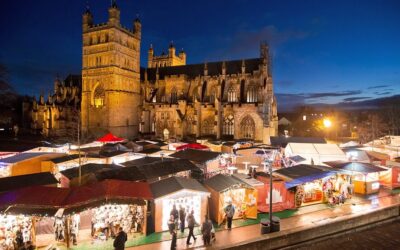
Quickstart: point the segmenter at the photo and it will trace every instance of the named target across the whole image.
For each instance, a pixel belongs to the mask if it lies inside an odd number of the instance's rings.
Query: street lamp
[[[329,118],[325,118],[324,120],[323,118],[323,124],[325,128],[330,128],[332,125],[332,123],[330,119]]]

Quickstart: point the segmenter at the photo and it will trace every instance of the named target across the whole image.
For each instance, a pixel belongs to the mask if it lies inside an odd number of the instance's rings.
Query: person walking
[[[185,210],[181,204],[179,211],[180,227],[180,228],[181,233],[184,233],[185,225],[186,214]]]
[[[120,226],[118,234],[115,239],[113,243],[113,246],[115,250],[124,250],[125,248],[125,243],[127,240],[127,235]]]
[[[230,200],[228,204],[224,209],[225,214],[227,221],[227,229],[231,231],[233,216],[234,218],[235,208]]]
[[[197,238],[194,235],[194,227],[196,223],[194,216],[194,211],[192,210],[187,217],[188,226],[189,232],[186,243],[187,245],[191,245],[190,240],[192,236],[195,242]]]
[[[205,216],[205,220],[202,225],[201,227],[201,231],[203,236],[204,245],[207,246],[211,244],[211,239],[212,223],[209,219],[208,216]]]
[[[176,226],[175,220],[173,215],[171,211],[170,219],[168,221],[168,227],[171,237],[171,244],[170,248],[171,250],[175,250],[176,248],[177,239]]]
[[[177,209],[175,204],[174,204],[172,209],[170,213],[171,216],[173,216],[175,224],[176,224],[176,228],[178,227],[179,213],[179,211]]]

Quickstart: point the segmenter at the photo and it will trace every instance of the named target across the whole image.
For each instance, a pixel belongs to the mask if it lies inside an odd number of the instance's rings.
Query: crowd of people
[[[187,215],[184,208],[180,205],[179,211],[176,207],[176,205],[173,205],[168,222],[168,226],[169,232],[171,236],[171,250],[176,249],[177,243],[177,234],[179,230],[183,234],[187,225],[189,232],[186,241],[187,246],[192,245],[191,240],[192,239],[196,242],[197,238],[194,234],[194,229],[196,225],[200,225],[195,220],[194,212],[192,209]],[[205,246],[210,246],[212,241],[216,241],[215,229],[211,220],[208,215],[206,215],[203,222],[200,226],[201,235]],[[235,206],[230,201],[224,209],[226,222],[228,231],[232,229],[232,222],[235,212]]]

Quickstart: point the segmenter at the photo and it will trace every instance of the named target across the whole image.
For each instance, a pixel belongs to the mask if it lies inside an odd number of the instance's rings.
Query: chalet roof
[[[164,179],[160,181],[150,184],[150,187],[154,198],[159,198],[176,192],[185,189],[200,192],[209,193],[209,191],[197,181],[193,179],[178,177],[169,177],[171,178]]]
[[[222,155],[222,153],[218,152],[199,150],[191,149],[187,149],[175,153],[170,155],[170,157],[172,157],[182,159],[186,159],[196,163],[201,163],[199,164],[205,163],[208,161],[215,159],[221,155]]]
[[[57,184],[58,182],[57,180],[52,173],[48,172],[43,172],[39,173],[24,175],[15,176],[0,178],[0,192],[8,191],[30,186],[47,185]]]

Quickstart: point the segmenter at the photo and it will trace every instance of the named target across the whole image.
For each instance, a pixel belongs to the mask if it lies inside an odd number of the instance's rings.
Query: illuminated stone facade
[[[30,129],[32,133],[41,134],[45,136],[74,136],[77,132],[78,120],[76,119],[79,114],[81,93],[81,75],[70,75],[63,81],[61,81],[57,78],[54,83],[54,92],[49,94],[45,100],[44,95],[40,95],[39,99],[25,100],[23,104],[23,114],[24,126]]]
[[[137,18],[133,23],[133,29],[129,29],[122,26],[120,22],[120,11],[114,2],[108,11],[109,17],[107,23],[99,24],[93,24],[93,15],[88,10],[83,16],[83,44],[82,67],[82,96],[81,111],[82,133],[95,136],[101,135],[109,131],[119,136],[130,138],[137,136],[138,126],[138,116],[140,101],[140,58],[141,24]]]
[[[260,57],[252,59],[176,66],[164,66],[153,68],[141,69],[143,106],[140,121],[140,132],[144,134],[154,133],[158,138],[198,138],[202,137],[213,138],[248,139],[269,143],[269,137],[277,134],[277,110],[276,101],[273,91],[273,85],[269,62],[268,49],[267,45],[261,45]],[[153,47],[149,49],[149,61],[152,60]]]
[[[265,44],[261,45],[259,58],[186,65],[186,53],[182,50],[177,56],[173,43],[169,46],[168,53],[156,56],[152,47],[148,51],[148,68],[140,68],[141,23],[138,19],[134,21],[132,31],[120,25],[120,12],[114,1],[109,10],[108,22],[103,24],[94,24],[92,14],[87,10],[83,15],[83,41],[81,109],[81,126],[83,134],[93,138],[109,131],[120,137],[131,138],[142,136],[149,136],[167,139],[172,138],[178,139],[208,137],[218,139],[248,139],[269,143],[269,136],[277,136],[277,104],[274,94],[268,48]],[[36,129],[45,129],[49,135],[49,130],[60,128],[57,119],[51,122],[52,126],[47,126],[46,115],[42,111],[43,115],[36,115],[32,122]],[[43,105],[44,101],[38,101]]]

